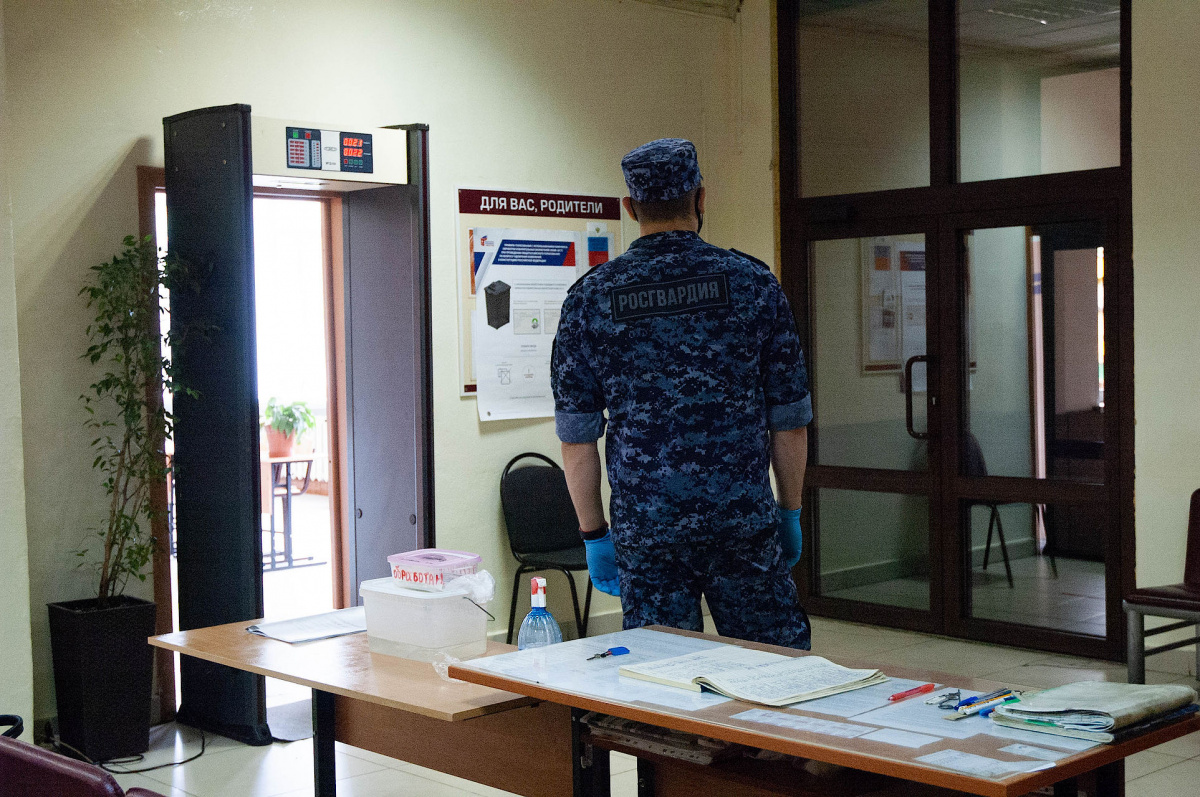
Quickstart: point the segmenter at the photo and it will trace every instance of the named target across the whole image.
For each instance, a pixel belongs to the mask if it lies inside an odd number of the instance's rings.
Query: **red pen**
[[[888,698],[889,702],[901,700],[914,696],[928,693],[936,689],[935,683],[927,683],[908,690],[893,694]]]

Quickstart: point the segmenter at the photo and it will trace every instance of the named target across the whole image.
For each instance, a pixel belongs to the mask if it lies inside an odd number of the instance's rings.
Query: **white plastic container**
[[[409,589],[398,585],[394,579],[386,577],[363,582],[359,588],[365,607],[369,649],[373,652],[423,661],[435,661],[441,652],[462,659],[480,656],[486,652],[487,613],[467,596],[466,592],[452,587],[438,593]]]
[[[401,586],[413,589],[431,591],[441,591],[454,577],[475,574],[481,561],[481,555],[455,550],[430,548],[395,554],[387,557],[393,576]]]

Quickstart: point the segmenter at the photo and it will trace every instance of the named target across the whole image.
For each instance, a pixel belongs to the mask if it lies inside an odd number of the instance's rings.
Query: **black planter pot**
[[[144,752],[148,749],[153,665],[152,651],[146,640],[155,629],[155,603],[122,596],[110,600],[107,608],[100,609],[95,599],[80,600],[48,604],[60,739],[97,762]]]

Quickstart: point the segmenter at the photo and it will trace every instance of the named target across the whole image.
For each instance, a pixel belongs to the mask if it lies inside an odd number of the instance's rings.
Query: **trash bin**
[[[495,329],[500,329],[511,321],[510,302],[511,287],[505,282],[498,280],[491,283],[484,288],[488,325]]]

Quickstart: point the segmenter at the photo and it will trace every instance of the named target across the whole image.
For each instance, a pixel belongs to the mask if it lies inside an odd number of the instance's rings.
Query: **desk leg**
[[[288,461],[285,465],[285,478],[286,482],[284,500],[284,556],[287,567],[293,567],[292,526],[292,463]]]
[[[573,797],[610,797],[610,785],[609,751],[597,748],[586,741],[586,728],[582,718],[586,711],[579,709],[571,709],[571,743],[573,767]]]
[[[655,790],[654,786],[655,782],[655,774],[654,770],[655,766],[653,762],[642,758],[637,758],[637,793],[638,797],[654,797]]]
[[[1095,769],[1096,786],[1095,791],[1096,797],[1125,797],[1125,760],[1121,759]]]
[[[1053,789],[1053,793],[1054,797],[1078,797],[1078,784],[1076,778],[1071,778],[1054,784]]]
[[[335,740],[335,697],[332,693],[312,689],[313,730],[314,792],[316,797],[336,797]]]

